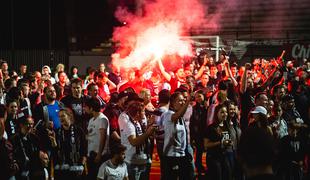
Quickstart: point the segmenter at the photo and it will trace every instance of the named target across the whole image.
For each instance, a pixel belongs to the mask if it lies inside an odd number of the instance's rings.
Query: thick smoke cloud
[[[181,57],[192,55],[192,47],[189,39],[183,39],[182,36],[186,36],[191,29],[196,29],[206,23],[205,19],[204,8],[199,0],[179,0],[175,1],[167,0],[159,0],[155,1],[144,1],[143,15],[136,15],[123,8],[119,7],[115,14],[119,21],[127,23],[124,26],[115,28],[113,35],[113,41],[119,42],[120,46],[117,50],[115,54],[112,55],[114,67],[129,68],[137,68],[139,69],[147,64],[147,67],[154,65],[156,60],[167,55],[176,55]]]
[[[130,12],[126,9],[119,7],[115,14],[120,22],[126,22],[126,26],[116,27],[113,34],[113,41],[118,42],[120,46],[112,57],[112,65],[115,67],[120,67],[124,69],[133,68],[144,68],[149,69],[153,67],[157,59],[167,57],[178,57],[191,56],[193,51],[191,41],[180,37],[187,36],[190,32],[198,34],[202,32],[211,32],[215,34],[224,30],[231,30],[235,31],[240,30],[239,36],[242,38],[256,37],[255,33],[249,35],[249,33],[241,34],[244,32],[249,31],[264,33],[265,38],[269,38],[276,37],[278,32],[269,30],[274,29],[280,30],[287,26],[289,22],[282,18],[288,16],[288,12],[283,11],[283,7],[293,0],[275,0],[267,1],[245,0],[227,0],[223,1],[205,0],[145,0],[142,6],[142,14],[138,15]],[[173,65],[179,64],[180,58],[172,58],[173,63],[169,63]]]

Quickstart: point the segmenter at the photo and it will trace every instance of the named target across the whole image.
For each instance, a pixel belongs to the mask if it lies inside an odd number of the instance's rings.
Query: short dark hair
[[[128,97],[128,93],[125,91],[123,91],[119,93],[118,96],[118,101],[124,97]]]
[[[94,82],[93,82],[87,85],[87,91],[89,91],[93,86],[97,86],[98,85]]]
[[[87,105],[88,107],[93,109],[93,111],[98,112],[100,112],[101,108],[100,102],[98,98],[94,97],[96,98],[88,98],[85,103],[86,107]]]
[[[20,89],[17,87],[12,87],[8,92],[6,98],[7,100],[14,99],[19,100],[19,99],[21,95]]]
[[[97,71],[95,69],[91,67],[87,67],[86,72],[88,75],[92,73],[95,73]]]
[[[235,63],[231,63],[230,67],[236,67],[237,68],[238,67],[237,63],[233,62]]]
[[[56,88],[52,85],[50,85],[46,86],[43,90],[44,94],[46,93],[49,88],[53,87],[54,89]]]
[[[164,89],[160,91],[158,95],[159,104],[160,103],[167,103],[165,104],[169,103],[171,94],[170,95],[170,91],[166,89]]]
[[[6,80],[5,79],[4,85],[6,89],[7,89],[13,85],[13,81],[14,81],[16,80],[11,78]]]
[[[117,103],[118,101],[118,95],[120,95],[116,92],[114,92],[110,94],[110,98],[111,97],[109,101],[109,103]]]
[[[19,88],[26,85],[29,85],[30,83],[29,79],[23,78],[21,80],[20,78],[17,82],[17,87],[19,87]]]
[[[57,73],[58,77],[59,77],[61,73],[65,73],[66,75],[66,72],[64,71],[60,71]]]
[[[273,136],[268,133],[265,129],[254,127],[250,127],[246,129],[246,130],[241,136],[238,151],[238,153],[241,159],[241,162],[245,164],[246,166],[250,168],[254,168],[266,165],[271,165],[275,154],[275,145]]]
[[[179,95],[183,95],[182,94],[181,92],[174,92],[170,97],[170,106],[174,106],[173,105],[173,104]],[[173,108],[174,107],[172,107],[172,108]]]
[[[83,83],[81,79],[79,78],[75,78],[71,80],[71,85],[74,84],[78,84],[82,85]]]
[[[221,90],[227,90],[228,88],[228,81],[226,80],[220,80],[218,84],[218,89]]]
[[[127,149],[126,146],[125,146],[120,143],[116,143],[112,145],[111,146],[110,150],[112,157],[117,154],[121,154],[120,153],[125,151]]]
[[[260,92],[256,94],[254,98],[255,100],[254,99],[255,103],[256,103],[259,98],[263,95],[266,95],[267,97],[267,93],[265,92]]]
[[[182,86],[183,87],[180,87],[174,90],[176,91],[173,92],[178,92],[183,93],[188,92],[188,89],[186,87]]]
[[[187,77],[186,75],[186,80],[190,79],[191,77],[194,81],[195,79],[196,78],[192,75],[188,75]]]

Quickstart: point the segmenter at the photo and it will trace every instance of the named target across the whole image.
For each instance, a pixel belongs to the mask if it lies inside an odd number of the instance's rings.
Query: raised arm
[[[231,79],[234,86],[234,87],[238,86],[238,83],[232,74],[230,67],[229,61],[226,59],[224,62],[225,66],[225,70],[226,76],[230,78]]]
[[[185,114],[185,113],[190,102],[190,97],[191,96],[187,97],[185,104],[183,104],[183,106],[176,112],[172,115],[171,120],[172,121],[175,123],[177,123],[178,119]]]
[[[167,81],[170,81],[171,79],[171,75],[165,71],[165,69],[162,63],[162,61],[160,58],[158,61],[159,68],[162,74]]]
[[[109,90],[113,90],[117,88],[117,87],[114,82],[113,82],[109,79],[106,77],[107,79],[107,83],[109,87]]]
[[[199,79],[202,75],[205,69],[205,67],[207,63],[209,60],[205,54],[204,59],[204,61],[200,68],[198,72],[194,77],[195,77],[195,80]]]
[[[242,76],[240,89],[240,93],[242,93],[246,92],[247,86],[247,77],[248,79],[247,74],[248,70],[250,70],[251,66],[251,64],[250,63],[246,63],[245,66],[245,70]]]
[[[272,71],[268,77],[263,83],[261,87],[264,89],[271,84],[271,83],[280,72],[279,71],[277,67],[275,67]]]
[[[5,87],[4,88],[4,83],[2,71],[0,68],[0,89],[4,89]]]

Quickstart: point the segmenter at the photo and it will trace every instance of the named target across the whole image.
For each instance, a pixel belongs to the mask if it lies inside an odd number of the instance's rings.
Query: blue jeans
[[[151,166],[151,164],[142,165],[138,165],[126,163],[127,167],[128,174],[129,180],[147,180],[149,179],[149,175]]]

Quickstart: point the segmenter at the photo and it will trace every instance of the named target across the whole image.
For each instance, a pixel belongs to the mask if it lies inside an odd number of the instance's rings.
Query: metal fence
[[[21,64],[26,64],[28,68],[28,72],[32,72],[37,70],[41,71],[41,69],[44,65],[48,65],[53,69],[55,68],[58,63],[62,63],[66,66],[66,70],[68,71],[69,57],[69,55],[67,51],[61,50],[36,50],[30,49],[32,50],[0,50],[0,59],[2,59],[8,62],[10,71],[11,70],[15,70],[18,72]]]

